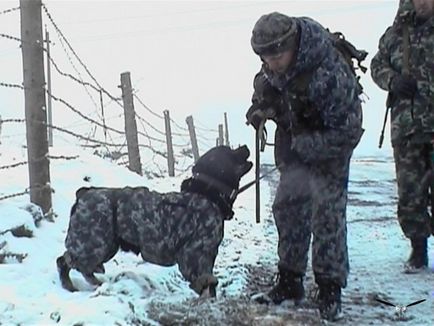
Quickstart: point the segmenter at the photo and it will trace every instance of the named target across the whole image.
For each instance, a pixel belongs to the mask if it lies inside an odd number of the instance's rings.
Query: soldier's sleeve
[[[390,44],[393,39],[393,32],[392,27],[389,27],[380,39],[377,53],[376,53],[371,62],[370,66],[371,72],[371,76],[374,82],[382,89],[388,91],[391,79],[397,74],[393,69],[390,62]]]
[[[261,69],[254,77],[253,85],[254,91],[252,97],[252,103],[257,103],[261,102],[264,98],[264,88],[265,86],[268,82]]]

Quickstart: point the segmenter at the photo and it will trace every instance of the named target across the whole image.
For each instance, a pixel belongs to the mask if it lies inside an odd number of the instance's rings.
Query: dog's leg
[[[58,272],[62,287],[66,289],[71,292],[73,292],[77,291],[77,290],[72,283],[71,278],[70,280],[69,273],[71,268],[66,261],[64,255],[63,255],[59,257],[58,257],[56,261]]]
[[[190,284],[190,288],[192,288],[195,292],[199,294],[200,298],[209,298],[216,297],[216,289],[218,282],[216,278],[213,275],[209,274],[203,274]]]
[[[90,274],[83,274],[83,275],[87,282],[88,282],[93,285],[98,286],[102,285],[102,283],[101,281],[97,279],[93,273],[88,273]]]
[[[103,265],[104,264],[101,264],[97,266],[95,270],[95,273],[98,273],[105,274],[105,269]]]
[[[200,299],[207,299],[216,297],[216,285],[214,284],[210,284],[210,285],[203,289],[200,295]]]

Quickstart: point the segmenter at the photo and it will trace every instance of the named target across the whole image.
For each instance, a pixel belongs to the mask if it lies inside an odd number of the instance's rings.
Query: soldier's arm
[[[360,104],[356,94],[357,82],[351,73],[347,71],[347,67],[342,65],[331,71],[321,69],[315,74],[310,86],[308,95],[314,103],[320,114],[324,127],[316,131],[306,131],[294,136],[292,143],[292,149],[299,153],[300,157],[308,161],[314,161],[320,159],[328,159],[339,156],[357,143],[361,135],[361,119],[359,109],[357,108]]]
[[[371,70],[371,76],[374,82],[382,89],[388,91],[391,80],[397,73],[396,72],[391,65],[390,58],[390,43],[393,38],[393,32],[392,27],[389,27],[380,39],[377,53],[376,53],[371,62],[370,68]]]

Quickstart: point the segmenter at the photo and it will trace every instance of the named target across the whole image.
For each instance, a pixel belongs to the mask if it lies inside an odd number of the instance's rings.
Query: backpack
[[[292,109],[299,123],[307,128],[317,129],[322,126],[322,121],[314,107],[309,103],[307,90],[313,75],[318,67],[317,65],[310,70],[297,76],[296,81],[289,86],[289,95],[290,99],[285,100],[291,104]],[[328,33],[333,45],[339,52],[348,64],[357,82],[357,95],[363,94],[363,87],[360,82],[360,77],[357,73],[357,70],[361,70],[364,74],[368,69],[361,64],[368,54],[369,53],[363,50],[358,50],[353,44],[346,40],[343,34],[339,32],[331,32],[327,29]],[[280,120],[285,121],[286,117]],[[354,61],[358,61],[356,66]]]
[[[364,50],[360,50],[355,47],[352,43],[345,39],[344,35],[340,32],[331,32],[327,29],[328,33],[333,45],[341,54],[350,67],[353,74],[356,78],[358,86],[357,93],[359,95],[363,93],[363,87],[360,82],[360,77],[357,73],[357,70],[360,70],[366,74],[367,68],[361,64],[367,58],[368,52]],[[291,88],[298,96],[302,100],[307,97],[306,92],[312,76],[316,69],[316,66],[315,68],[307,72],[300,75],[297,80]],[[357,61],[357,66],[356,66],[354,61]]]
[[[331,37],[334,46],[342,55],[350,67],[353,73],[357,80],[358,86],[358,95],[363,94],[363,87],[360,82],[360,76],[356,73],[359,68],[363,73],[366,73],[367,68],[361,64],[367,58],[368,52],[364,50],[360,50],[355,47],[352,43],[345,39],[344,35],[340,32],[331,32],[327,29]],[[353,59],[358,62],[356,67],[353,60]]]

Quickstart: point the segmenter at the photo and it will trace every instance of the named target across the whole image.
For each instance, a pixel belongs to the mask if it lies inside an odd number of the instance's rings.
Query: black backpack
[[[360,82],[360,77],[357,73],[357,70],[361,70],[365,74],[367,70],[367,68],[361,64],[366,58],[369,53],[364,50],[360,50],[355,47],[352,43],[345,39],[344,35],[340,32],[331,32],[327,29],[328,32],[333,45],[341,54],[350,67],[352,72],[356,78],[358,83],[358,89],[357,91],[358,95],[363,94],[363,87]],[[291,88],[292,88],[301,100],[306,96],[306,91],[309,84],[312,76],[316,69],[311,70],[311,71],[301,74]],[[355,65],[355,61],[357,61],[357,65]]]
[[[333,33],[328,30],[332,39],[333,44],[337,50],[341,53],[349,65],[358,82],[358,86],[359,88],[358,93],[359,95],[363,93],[363,87],[360,82],[360,76],[356,74],[358,69],[366,74],[367,68],[361,64],[367,58],[368,52],[364,50],[360,50],[355,47],[352,43],[345,39],[344,35],[340,32],[333,32]],[[357,65],[356,67],[353,60],[357,61]]]

